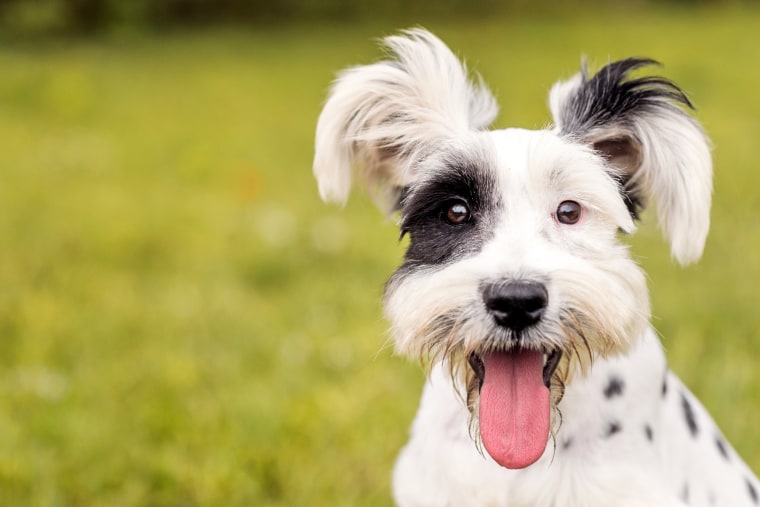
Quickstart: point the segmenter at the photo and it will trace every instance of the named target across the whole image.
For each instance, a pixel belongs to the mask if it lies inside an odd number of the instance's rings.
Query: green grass
[[[373,25],[235,29],[134,37],[6,43],[0,47],[0,493],[3,505],[120,506],[133,505],[390,506],[389,472],[415,409],[423,376],[419,367],[391,355],[380,308],[382,284],[403,253],[392,220],[383,219],[359,193],[343,210],[319,203],[310,171],[314,124],[334,71],[379,56],[372,39],[402,26],[379,22]],[[665,72],[690,91],[715,145],[716,185],[712,233],[702,263],[684,270],[674,265],[649,216],[633,241],[634,252],[649,272],[656,326],[661,331],[673,367],[713,413],[723,429],[753,468],[760,471],[760,442],[755,435],[760,416],[760,315],[757,288],[760,277],[760,192],[756,189],[760,128],[759,10],[579,15],[571,20],[531,18],[421,22],[441,35],[489,81],[503,105],[499,126],[540,127],[548,121],[544,96],[555,79],[573,74],[583,53],[596,65],[626,55],[649,55],[666,63]]]

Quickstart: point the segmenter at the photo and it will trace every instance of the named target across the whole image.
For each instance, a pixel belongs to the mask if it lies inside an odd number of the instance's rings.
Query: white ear
[[[658,220],[665,236],[670,239],[671,253],[680,264],[692,263],[701,257],[709,228],[712,187],[712,160],[708,141],[700,125],[683,108],[694,109],[684,92],[669,80],[658,76],[630,77],[630,72],[647,65],[656,64],[653,60],[632,58],[608,64],[590,79],[585,70],[567,81],[555,84],[550,93],[550,106],[558,133],[591,144],[620,174],[628,205],[634,215],[652,196],[656,202]]]
[[[396,204],[402,189],[412,179],[415,162],[442,141],[452,138],[462,131],[484,129],[494,120],[498,110],[494,99],[482,83],[474,84],[469,81],[465,67],[439,39],[423,29],[413,29],[383,40],[391,59],[368,65],[351,68],[343,71],[333,85],[317,124],[314,163],[313,168],[323,200],[346,202],[351,187],[353,167],[358,166],[360,178],[373,191],[382,208],[389,210]]]

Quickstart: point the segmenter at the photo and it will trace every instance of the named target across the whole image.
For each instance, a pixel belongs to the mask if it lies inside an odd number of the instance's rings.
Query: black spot
[[[724,459],[729,460],[729,456],[727,448],[725,443],[721,437],[720,436],[716,436],[715,438],[715,442],[720,454],[722,455]]]
[[[746,484],[748,489],[748,493],[753,503],[756,505],[758,504],[758,495],[757,491],[755,487],[750,480],[751,479],[745,479]]]
[[[566,450],[570,448],[573,442],[572,438],[568,438],[563,442],[562,447],[565,451]]]
[[[648,441],[652,442],[654,437],[653,432],[653,431],[650,425],[645,425],[644,430],[646,437]]]
[[[685,503],[689,504],[689,487],[687,482],[683,486],[681,493],[681,500]]]
[[[608,425],[606,429],[605,436],[605,438],[609,438],[618,433],[622,431],[622,427],[620,423],[616,421],[611,421]]]
[[[666,397],[668,389],[667,380],[667,372],[664,378],[663,377],[662,388],[662,396],[663,398]]]
[[[610,378],[608,383],[603,392],[606,398],[610,399],[616,396],[622,395],[624,388],[624,384],[623,380],[613,374]]]
[[[685,421],[691,433],[692,437],[696,437],[698,433],[698,428],[696,419],[696,415],[689,401],[684,393],[681,393],[681,405]]]

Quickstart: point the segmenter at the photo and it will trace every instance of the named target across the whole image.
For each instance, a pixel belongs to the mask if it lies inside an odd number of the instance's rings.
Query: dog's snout
[[[515,331],[520,331],[537,323],[541,318],[548,303],[548,293],[545,286],[541,283],[529,281],[516,281],[505,283],[492,283],[485,286],[482,291],[482,295],[485,306],[499,325]]]

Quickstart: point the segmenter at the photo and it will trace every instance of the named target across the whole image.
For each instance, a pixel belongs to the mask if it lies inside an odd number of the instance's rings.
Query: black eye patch
[[[495,176],[490,170],[472,163],[455,160],[447,164],[438,176],[412,187],[401,205],[401,235],[410,235],[410,244],[406,253],[406,265],[437,265],[456,260],[478,251],[486,239],[491,238],[493,218],[500,205],[496,190]],[[462,219],[462,213],[466,214],[466,219]]]

